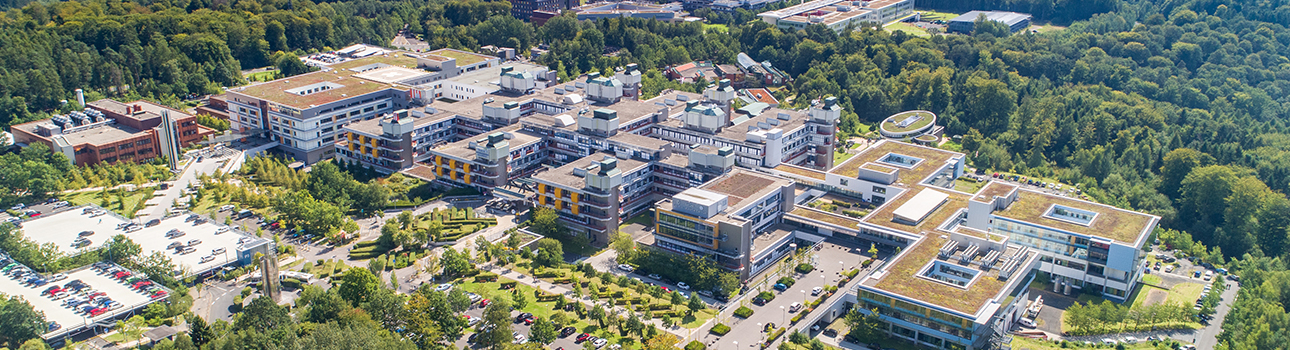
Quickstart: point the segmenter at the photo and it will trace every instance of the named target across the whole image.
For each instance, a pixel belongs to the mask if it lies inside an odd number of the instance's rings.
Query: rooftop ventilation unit
[[[782,112],[777,114],[777,119],[787,121],[791,119],[790,115],[786,113],[782,113]]]
[[[980,247],[976,243],[971,243],[960,258],[960,263],[966,264],[971,262],[973,258],[974,258]]]
[[[780,125],[779,120],[776,119],[767,118],[766,121],[769,125],[776,126]]]
[[[676,100],[684,102],[689,100],[689,96],[685,95],[678,95],[676,98]]]
[[[958,243],[957,241],[949,240],[941,247],[938,254],[941,258],[945,258],[954,252],[957,248]]]
[[[990,250],[986,255],[984,259],[980,263],[981,268],[988,271],[989,269],[993,267],[1001,254],[1001,252],[996,250]]]

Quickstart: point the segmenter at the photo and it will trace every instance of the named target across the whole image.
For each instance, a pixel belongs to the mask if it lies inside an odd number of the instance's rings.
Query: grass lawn
[[[571,322],[570,326],[577,328],[581,332],[586,332],[609,340],[609,344],[620,344],[629,349],[638,349],[642,347],[640,343],[635,340],[634,336],[622,336],[616,331],[607,331],[599,327],[592,319],[580,319],[575,312],[555,311],[555,302],[536,302],[532,295],[536,289],[527,285],[517,283],[516,288],[528,298],[529,303],[522,311],[531,313],[537,316],[548,319],[556,312],[565,312]],[[506,278],[499,278],[497,282],[478,283],[474,282],[460,283],[455,286],[463,290],[479,294],[485,298],[495,300],[504,299],[509,301],[513,298],[510,290],[500,290],[500,282],[514,281]]]
[[[933,10],[925,9],[915,9],[916,12],[920,12],[922,15],[921,19],[924,21],[941,20],[945,20],[947,21],[959,16],[960,14],[946,12],[942,12]]]
[[[615,283],[613,284],[608,284],[610,294],[619,291],[623,292],[623,298],[629,298],[638,297],[651,299],[651,303],[667,303],[671,299],[660,299],[646,293],[638,293],[635,289],[635,285],[628,285],[628,287],[622,287]],[[700,326],[709,319],[715,317],[715,310],[708,308],[679,320],[680,325],[685,328],[695,328]],[[560,268],[552,269],[548,268],[543,271],[549,271],[553,270],[558,271],[564,277],[577,276],[578,280],[584,282],[590,281],[602,286],[606,285],[605,281],[597,276],[589,280],[581,273],[576,273],[567,268]],[[526,265],[517,264],[512,266],[512,269],[527,276],[533,276],[533,271]],[[674,305],[673,310],[686,311],[685,305]],[[555,278],[539,278],[545,282],[552,283]],[[663,296],[670,298],[670,295]],[[528,291],[531,296],[532,291]]]
[[[1084,346],[1081,344],[1069,343],[1068,347],[1063,347],[1060,342],[1056,342],[1018,337],[1013,337],[1012,341],[1009,345],[1014,349],[1047,350],[1056,350],[1077,348],[1095,348]],[[1134,350],[1139,349],[1153,349],[1156,347],[1150,342],[1140,342],[1136,344],[1123,344],[1124,349]]]
[[[143,209],[140,205],[143,198],[153,198],[155,190],[151,187],[147,187],[131,192],[125,192],[124,207],[116,194],[108,194],[106,197],[100,198],[101,191],[95,191],[81,192],[69,195],[62,196],[61,198],[76,206],[91,204],[95,204],[127,217],[133,218],[136,211]]]
[[[653,219],[654,215],[652,211],[653,210],[642,213],[623,221],[620,225],[619,230],[630,224],[640,224],[648,227],[653,225]]]
[[[249,81],[267,81],[272,80],[275,76],[277,72],[275,69],[270,71],[265,71],[247,74],[243,77]]]
[[[728,26],[723,24],[704,24],[704,27],[705,31],[710,31],[714,30],[718,32],[724,33],[728,32]]]
[[[1032,26],[1028,29],[1036,30],[1041,33],[1060,31],[1066,29],[1066,26],[1061,26],[1053,25],[1049,23],[1042,23],[1032,22]]]
[[[845,161],[857,154],[842,152],[834,152],[833,155],[834,160],[834,164],[841,164]]]
[[[1152,291],[1163,291],[1167,293],[1166,304],[1180,304],[1188,305],[1194,302],[1202,292],[1205,285],[1198,283],[1180,283],[1167,290],[1151,286],[1139,284],[1141,285],[1130,297],[1135,307],[1144,305]],[[1143,277],[1145,282],[1159,285],[1159,277],[1148,275]],[[1148,281],[1148,277],[1156,279],[1153,281]]]
[[[985,184],[987,182],[979,182],[963,178],[955,179],[955,190],[967,193],[975,193],[981,189]]]
[[[923,29],[908,23],[902,22],[894,22],[883,27],[887,30],[892,32],[897,31],[903,31],[908,34],[920,37],[928,37],[931,35]]]

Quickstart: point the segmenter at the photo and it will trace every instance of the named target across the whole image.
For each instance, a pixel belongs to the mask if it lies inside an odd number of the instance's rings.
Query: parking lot
[[[164,299],[154,299],[107,275],[101,274],[95,269],[88,267],[66,273],[67,278],[56,282],[37,287],[24,286],[21,282],[8,276],[0,277],[0,291],[22,298],[30,303],[36,311],[43,312],[47,321],[59,323],[59,328],[44,335],[45,339],[55,338],[77,330],[88,324],[112,318],[140,308],[154,301]],[[48,296],[41,296],[43,291],[54,285],[66,286],[70,281],[80,280],[89,286],[86,290],[96,290],[104,293],[107,298],[120,303],[122,307],[92,317],[78,313],[62,304],[66,299],[55,300]]]
[[[559,333],[560,329],[557,329],[557,339],[546,347],[550,349],[563,349],[574,350],[583,348],[583,344],[576,342],[578,335],[582,333],[581,329],[566,337],[559,337]],[[521,322],[514,322],[515,318],[523,312],[513,310],[511,313],[511,327],[512,331],[517,332],[529,339],[531,326]],[[471,333],[475,333],[473,327],[462,335],[455,343],[456,348],[468,347],[473,348],[481,348],[483,347],[468,342]],[[479,307],[475,304],[463,314],[482,319],[484,308]]]
[[[203,220],[202,224],[195,224],[197,220],[188,220],[188,214],[164,218],[156,225],[127,235],[142,247],[144,257],[155,252],[161,252],[171,258],[175,265],[192,274],[198,274],[237,260],[240,246],[261,243],[264,239],[240,233],[234,229],[225,229],[225,225]],[[176,253],[176,249],[168,248],[175,243],[186,248],[192,248],[190,253]],[[173,230],[183,232],[182,236],[171,238],[166,235]]]
[[[64,207],[55,209],[47,205],[32,206],[32,210],[40,211],[42,215],[22,222],[21,227],[25,237],[40,245],[51,243],[55,244],[61,253],[69,256],[78,254],[83,251],[98,249],[115,234],[113,230],[121,223],[130,221],[107,210],[97,211],[101,214],[91,214],[86,212],[81,208]],[[93,233],[84,237],[90,241],[88,245],[77,248],[73,244],[84,230]]]

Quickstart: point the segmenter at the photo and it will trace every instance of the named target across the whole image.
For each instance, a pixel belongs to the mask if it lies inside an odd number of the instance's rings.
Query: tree
[[[533,260],[537,265],[552,267],[560,265],[564,262],[562,244],[557,240],[550,238],[542,238],[537,243],[538,249],[538,253]]]
[[[634,261],[636,247],[635,242],[631,239],[631,235],[620,231],[616,231],[612,234],[610,246],[617,254],[616,260],[619,264]]]
[[[672,294],[671,292],[670,303],[673,305],[685,305],[686,303],[685,297],[684,297],[678,292],[673,292]]]
[[[404,297],[388,289],[378,289],[370,298],[359,306],[368,313],[374,321],[378,322],[387,330],[394,331],[403,326],[406,322],[406,301]]]
[[[865,341],[875,340],[880,338],[884,332],[884,323],[879,319],[877,309],[871,310],[868,314],[858,311],[858,309],[852,309],[845,316],[844,321],[849,328],[848,336]]]
[[[186,318],[189,325],[189,330],[188,334],[195,346],[199,347],[209,342],[214,339],[214,334],[204,319],[196,315],[191,315]]]
[[[49,346],[41,339],[30,339],[22,344],[17,350],[50,350]]]
[[[601,304],[597,303],[590,311],[588,316],[593,319],[596,320],[599,326],[603,328],[606,316],[606,311]]]
[[[447,294],[448,301],[452,309],[456,312],[460,313],[466,311],[472,303],[469,297],[459,288],[454,288]]]
[[[270,330],[282,328],[290,328],[294,323],[285,307],[280,306],[267,297],[262,296],[254,299],[246,306],[233,323],[232,330],[250,330],[261,333],[264,333]]]
[[[657,333],[644,342],[644,350],[678,350],[678,348],[674,345],[679,342],[678,338],[670,333],[662,332]]]
[[[877,258],[878,250],[875,245],[877,244],[871,243],[871,247],[868,251],[871,257],[875,259]]]
[[[493,349],[505,346],[511,342],[512,338],[511,319],[510,317],[511,305],[503,299],[497,299],[485,309],[483,319],[478,327],[480,333],[476,338],[476,344]]]
[[[408,316],[405,320],[412,335],[412,340],[424,348],[434,345],[440,346],[450,344],[459,338],[466,325],[465,320],[456,314],[448,303],[446,294],[427,288],[423,288],[414,293],[408,303],[407,308]]]
[[[311,285],[306,285],[300,293],[299,297],[296,301],[296,305],[306,309],[301,318],[305,321],[317,323],[324,323],[336,319],[342,312],[346,311],[352,307],[350,302],[341,297],[337,289],[329,289],[325,290],[319,287]]]
[[[38,312],[26,301],[16,296],[7,298],[0,296],[0,344],[6,344],[10,347],[17,347],[28,340],[38,338],[46,329],[47,324],[43,312]]]
[[[512,232],[507,238],[506,245],[509,249],[514,251],[519,249],[522,242],[520,235],[520,233],[516,232]]]
[[[445,250],[441,259],[442,269],[444,275],[449,278],[456,278],[462,276],[468,271],[473,268],[470,264],[465,255],[457,251],[451,247],[445,248]]]
[[[559,216],[553,209],[545,207],[539,207],[533,217],[533,223],[532,227],[537,233],[547,237],[555,237],[557,234],[562,236],[567,232],[567,228],[559,220]]]
[[[544,344],[549,344],[555,340],[557,336],[557,331],[552,323],[546,319],[541,317],[537,317],[532,326],[530,332],[530,336],[531,340]]]
[[[1207,165],[1213,162],[1213,158],[1207,154],[1188,148],[1180,148],[1171,151],[1165,155],[1160,172],[1161,181],[1159,187],[1160,192],[1171,198],[1178,199],[1180,194],[1182,182],[1185,178],[1194,168]]]
[[[117,234],[106,244],[104,252],[110,261],[119,264],[124,264],[136,257],[142,252],[141,247],[131,239],[122,234]]]
[[[983,74],[975,74],[965,82],[961,111],[965,111],[965,122],[979,130],[1006,130],[1009,117],[1016,108],[1017,95],[1002,82],[997,80],[991,79]]]
[[[379,278],[366,269],[358,268],[352,268],[347,270],[342,278],[339,288],[339,296],[350,303],[353,306],[357,306],[361,303],[367,301],[375,292],[380,286],[381,282]]]
[[[275,210],[280,213],[280,218],[289,225],[299,227],[309,233],[321,235],[330,235],[344,223],[344,215],[342,210],[333,204],[315,199],[310,193],[302,190],[288,194],[280,199],[275,206]]]
[[[696,294],[690,296],[689,300],[687,304],[687,314],[692,315],[696,312],[700,311],[706,308],[705,304],[700,297]]]
[[[514,290],[516,291],[512,296],[514,306],[518,309],[522,309],[528,306],[528,298],[525,293],[519,292],[519,288]]]

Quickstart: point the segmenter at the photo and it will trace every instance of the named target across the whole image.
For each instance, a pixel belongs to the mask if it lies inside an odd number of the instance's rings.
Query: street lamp
[[[778,307],[781,309],[782,316],[781,323],[782,326],[785,322],[786,318],[786,309],[782,305]]]

